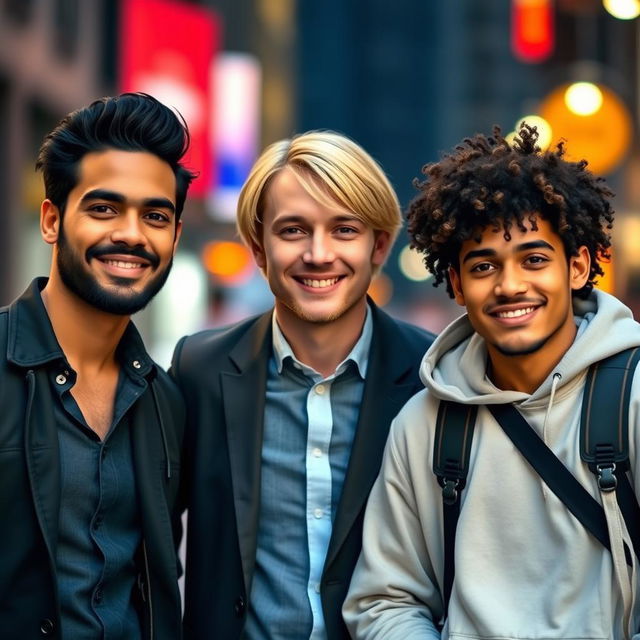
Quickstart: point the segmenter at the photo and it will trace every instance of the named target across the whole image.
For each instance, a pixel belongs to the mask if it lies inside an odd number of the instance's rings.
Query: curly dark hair
[[[546,219],[562,240],[567,257],[575,256],[579,247],[586,246],[592,259],[588,282],[573,294],[585,299],[593,288],[596,276],[604,275],[598,261],[609,259],[610,237],[614,215],[610,202],[613,192],[604,184],[604,180],[587,170],[587,161],[571,162],[564,159],[564,142],[558,143],[554,150],[542,152],[537,143],[539,134],[536,127],[523,122],[511,145],[501,134],[500,127],[495,125],[492,138],[481,134],[466,139],[438,162],[423,166],[424,181],[414,180],[414,185],[421,193],[410,203],[407,213],[412,247],[423,253],[425,266],[434,276],[434,286],[446,281],[448,295],[454,297],[447,268],[459,269],[459,253],[463,242],[471,238],[480,239],[481,232],[488,227],[504,231],[504,239],[510,240],[510,230],[515,224],[520,230],[537,229],[536,216]]]

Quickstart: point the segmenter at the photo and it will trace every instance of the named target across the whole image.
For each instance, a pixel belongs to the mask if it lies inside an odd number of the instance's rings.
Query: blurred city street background
[[[334,129],[355,139],[383,165],[405,208],[414,194],[413,179],[421,176],[421,167],[468,135],[500,125],[504,133],[513,131],[522,119],[538,124],[548,145],[565,138],[570,159],[586,158],[592,171],[605,177],[616,193],[617,218],[612,259],[601,284],[640,314],[640,239],[639,92],[640,0],[201,0],[0,0],[0,304],[5,304],[22,291],[33,276],[48,273],[51,249],[40,240],[38,217],[43,191],[33,164],[42,139],[64,114],[97,98],[126,91],[146,91],[181,112],[190,126],[194,144],[187,164],[201,174],[192,187],[183,218],[184,231],[172,274],[163,292],[137,319],[152,353],[165,367],[178,337],[202,328],[223,325],[270,307],[271,293],[236,235],[234,221],[236,195],[256,155],[270,142],[313,128]],[[393,314],[437,332],[460,312],[441,288],[435,289],[403,231],[383,272],[372,286],[371,295]]]

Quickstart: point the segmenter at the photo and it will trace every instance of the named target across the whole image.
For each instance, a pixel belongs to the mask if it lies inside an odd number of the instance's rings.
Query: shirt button
[[[58,385],[63,385],[67,382],[67,378],[65,375],[61,374],[60,374],[56,376],[55,380]]]
[[[142,365],[141,364],[138,360],[134,360],[132,363],[132,366],[136,369],[140,369]]]
[[[244,614],[245,610],[245,602],[243,598],[242,597],[238,597],[235,602],[234,605],[234,610],[237,617],[241,617]]]
[[[49,636],[53,634],[55,630],[55,624],[50,618],[46,618],[41,620],[40,627],[41,634],[45,636]]]
[[[98,588],[94,593],[93,599],[95,604],[99,604],[102,602],[103,598],[103,593],[101,588]]]
[[[315,392],[319,395],[323,395],[325,392],[325,386],[321,384],[318,384],[315,388]]]
[[[314,457],[319,458],[322,456],[322,450],[319,448],[317,447],[313,449],[313,453]]]
[[[323,509],[319,508],[317,508],[314,510],[314,514],[315,518],[319,519],[323,517],[324,513]]]

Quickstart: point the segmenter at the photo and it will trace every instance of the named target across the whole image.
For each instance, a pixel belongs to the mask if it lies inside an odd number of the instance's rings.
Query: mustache
[[[111,245],[102,245],[89,248],[86,252],[86,258],[88,262],[92,258],[99,258],[106,255],[111,255],[115,254],[126,255],[139,258],[149,262],[154,269],[159,266],[160,260],[158,256],[147,251],[140,247],[131,247],[113,244]]]

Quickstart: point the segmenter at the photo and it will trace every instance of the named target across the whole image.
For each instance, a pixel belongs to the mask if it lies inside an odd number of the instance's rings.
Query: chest
[[[88,425],[100,438],[104,439],[112,424],[118,379],[117,371],[112,373],[93,376],[79,376],[76,383],[72,389],[71,393]]]

